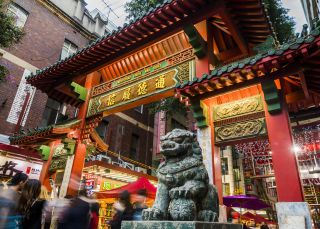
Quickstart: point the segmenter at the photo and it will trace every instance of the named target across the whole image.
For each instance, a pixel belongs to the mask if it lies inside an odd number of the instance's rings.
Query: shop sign
[[[88,173],[84,174],[84,175],[86,179],[86,180],[95,179],[97,178],[97,176],[92,174],[86,174]]]
[[[123,185],[115,183],[109,182],[111,181],[104,181],[102,186],[102,190],[110,190],[121,187],[122,185],[123,187]]]
[[[92,189],[94,188],[95,182],[94,180],[86,180],[85,183],[85,187],[87,190]]]
[[[9,178],[20,172],[26,173],[29,177],[31,179],[39,179],[41,170],[42,168],[42,163],[34,163],[26,161],[8,157],[4,156],[0,156],[0,177]]]

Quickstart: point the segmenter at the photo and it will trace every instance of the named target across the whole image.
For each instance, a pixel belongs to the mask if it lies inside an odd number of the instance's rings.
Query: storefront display
[[[301,183],[303,187],[305,201],[308,202],[311,209],[312,217],[315,223],[320,223],[320,123],[312,123],[310,124],[301,126],[297,126],[293,128],[294,137],[295,143],[293,150],[296,155],[297,160],[299,168]]]
[[[26,173],[29,177],[31,179],[39,179],[41,170],[42,168],[42,162],[31,160],[27,160],[24,158],[11,155],[3,156],[0,155],[0,181],[4,181],[8,180],[17,173],[20,172]]]

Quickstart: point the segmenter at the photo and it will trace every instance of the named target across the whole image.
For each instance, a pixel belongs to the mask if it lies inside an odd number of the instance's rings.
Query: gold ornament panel
[[[251,137],[258,136],[263,136],[267,134],[267,132],[265,118],[261,118],[261,119],[250,120],[248,121],[235,123],[215,128],[215,139],[216,143],[220,143],[225,141],[229,141]]]
[[[214,106],[213,109],[213,117],[215,122],[218,121],[235,117],[243,115],[246,115],[263,111],[263,105],[261,96],[259,95],[260,96],[256,96],[243,99],[234,101],[232,102],[226,103],[219,105]]]

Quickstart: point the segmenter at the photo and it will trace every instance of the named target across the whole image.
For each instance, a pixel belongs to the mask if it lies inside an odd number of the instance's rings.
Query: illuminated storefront
[[[11,146],[2,144],[0,144],[0,182],[5,182],[9,180],[13,176],[17,173],[22,172],[28,175],[29,179],[39,179],[43,163],[40,157],[37,152],[22,150],[16,147]]]

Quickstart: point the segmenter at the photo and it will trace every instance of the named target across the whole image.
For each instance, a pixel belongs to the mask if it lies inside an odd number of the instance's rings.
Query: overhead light
[[[293,146],[293,150],[295,153],[299,153],[297,152],[301,151],[300,147],[296,145]]]

